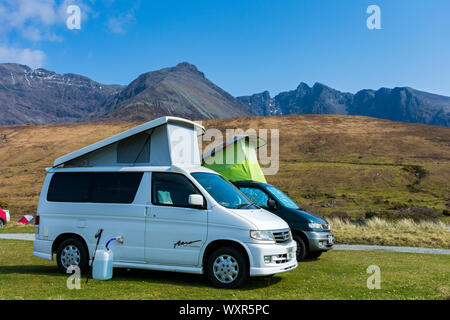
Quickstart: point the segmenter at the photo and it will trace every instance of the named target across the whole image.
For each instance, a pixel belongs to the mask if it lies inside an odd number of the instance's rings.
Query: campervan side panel
[[[188,127],[172,124],[168,124],[167,127],[169,140],[170,150],[170,155],[172,164],[179,165],[200,165],[200,158],[197,135],[196,131],[191,128],[186,128]]]
[[[169,151],[169,147],[167,131],[167,126],[162,126],[155,129],[152,134],[151,138],[150,153],[150,162],[151,166],[164,166],[171,165],[170,155]]]

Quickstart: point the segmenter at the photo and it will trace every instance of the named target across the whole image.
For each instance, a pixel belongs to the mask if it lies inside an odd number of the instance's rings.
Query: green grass
[[[129,272],[116,269],[114,279],[107,281],[91,280],[86,284],[82,281],[80,290],[68,290],[66,286],[67,276],[57,274],[55,262],[42,260],[32,256],[32,242],[0,240],[0,299],[189,299],[350,299],[448,299],[450,294],[449,282],[450,270],[450,256],[400,253],[344,251],[334,251],[324,254],[319,260],[300,263],[296,270],[269,278],[253,278],[242,289],[230,290],[218,289],[210,286],[203,276],[183,274],[133,270]],[[381,270],[381,290],[367,290],[366,282],[369,275],[365,271],[369,265],[378,265]]]
[[[5,233],[33,233],[35,232],[34,225],[25,225],[15,222],[9,222],[7,225],[0,228],[0,234]]]

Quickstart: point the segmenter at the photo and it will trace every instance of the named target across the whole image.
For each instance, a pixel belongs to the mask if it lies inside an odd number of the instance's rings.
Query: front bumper
[[[309,246],[309,251],[311,252],[322,251],[326,251],[332,249],[334,245],[334,236],[331,231],[323,232],[319,232],[311,231],[309,232],[304,232],[307,238],[308,238]],[[331,243],[330,241],[331,238]]]
[[[297,266],[297,262],[295,253],[296,251],[296,245],[295,241],[291,241],[290,243],[286,244],[247,244],[252,256],[252,264],[250,268],[250,276],[259,276],[270,275],[289,271],[295,269]],[[271,256],[273,260],[269,263],[265,262],[265,256]]]

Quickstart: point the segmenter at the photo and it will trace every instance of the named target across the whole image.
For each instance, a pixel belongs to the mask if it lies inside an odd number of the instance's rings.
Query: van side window
[[[246,187],[241,187],[240,189],[252,202],[261,207],[266,208],[267,208],[267,203],[269,199],[269,196],[262,190],[258,188]]]
[[[182,207],[190,207],[188,200],[190,194],[201,194],[195,186],[184,176],[180,174],[170,173],[162,173],[154,172],[152,175],[152,203],[155,205]]]
[[[131,203],[133,202],[142,179],[143,173],[137,172],[103,172],[99,173],[77,172],[69,173],[55,173],[51,180],[47,196],[47,200],[51,202],[64,202],[87,203]]]

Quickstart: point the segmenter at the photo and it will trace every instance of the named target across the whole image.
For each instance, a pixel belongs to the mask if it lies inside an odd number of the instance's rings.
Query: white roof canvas
[[[54,167],[64,165],[64,167],[86,167],[109,166],[159,166],[184,165],[200,165],[200,157],[197,136],[205,133],[205,128],[197,123],[185,119],[174,117],[162,117],[138,126],[63,156],[55,160]]]

